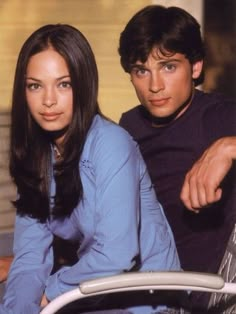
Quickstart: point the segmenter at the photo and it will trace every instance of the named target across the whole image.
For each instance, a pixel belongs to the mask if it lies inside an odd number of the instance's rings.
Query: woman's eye
[[[61,82],[59,85],[59,87],[64,88],[71,88],[71,82],[63,81],[65,82]]]
[[[28,89],[31,90],[36,90],[40,88],[40,85],[37,83],[28,83],[27,86]]]

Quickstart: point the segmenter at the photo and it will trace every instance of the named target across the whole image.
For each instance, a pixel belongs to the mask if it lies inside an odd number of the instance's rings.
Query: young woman
[[[40,312],[40,308],[59,295],[77,286],[80,282],[88,279],[117,274],[127,271],[179,270],[180,266],[172,234],[161,207],[157,200],[144,163],[136,143],[132,139],[122,128],[104,118],[100,112],[97,100],[98,88],[98,75],[95,59],[89,44],[84,36],[71,25],[45,25],[34,32],[25,42],[20,52],[17,64],[13,91],[10,154],[10,172],[18,190],[18,197],[14,204],[17,210],[14,243],[14,258],[7,281],[6,291],[0,313],[35,314]],[[73,241],[79,241],[78,259],[72,266],[63,267],[52,274],[53,260],[52,244],[54,236]],[[130,313],[150,313],[154,311],[146,306],[138,306],[134,305]]]

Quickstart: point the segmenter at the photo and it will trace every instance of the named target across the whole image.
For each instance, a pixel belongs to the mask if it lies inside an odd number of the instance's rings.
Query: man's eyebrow
[[[168,59],[161,59],[157,62],[160,63],[165,64],[173,62],[181,62],[181,60],[174,58],[170,58]]]
[[[130,68],[131,70],[134,69],[142,69],[147,67],[143,64],[131,64]]]
[[[159,59],[157,60],[157,64],[165,65],[166,64],[174,62],[179,62],[177,63],[181,62],[181,60],[176,58],[170,58],[166,59]],[[145,69],[147,68],[145,64],[143,63],[133,63],[135,64],[131,64],[130,68],[131,70],[134,69]]]

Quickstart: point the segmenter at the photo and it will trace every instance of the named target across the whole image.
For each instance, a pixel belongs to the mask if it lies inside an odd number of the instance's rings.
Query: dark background
[[[205,77],[205,82],[203,85],[204,90],[211,91],[218,91],[232,97],[236,98],[236,0],[205,0],[204,3],[203,25],[206,50]]]

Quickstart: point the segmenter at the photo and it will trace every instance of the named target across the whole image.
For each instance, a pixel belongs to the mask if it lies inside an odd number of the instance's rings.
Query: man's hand
[[[13,258],[14,257],[0,257],[0,283],[6,280],[8,275],[9,271]]]
[[[49,302],[47,299],[45,294],[43,294],[40,306],[43,307],[45,307]]]
[[[204,153],[201,157],[193,166],[190,171],[186,174],[180,197],[183,202],[188,209],[199,213],[200,208],[204,207],[220,200],[222,193],[222,189],[220,188],[220,184],[230,169],[236,156],[236,136],[234,137],[228,137],[222,138],[213,143]]]

